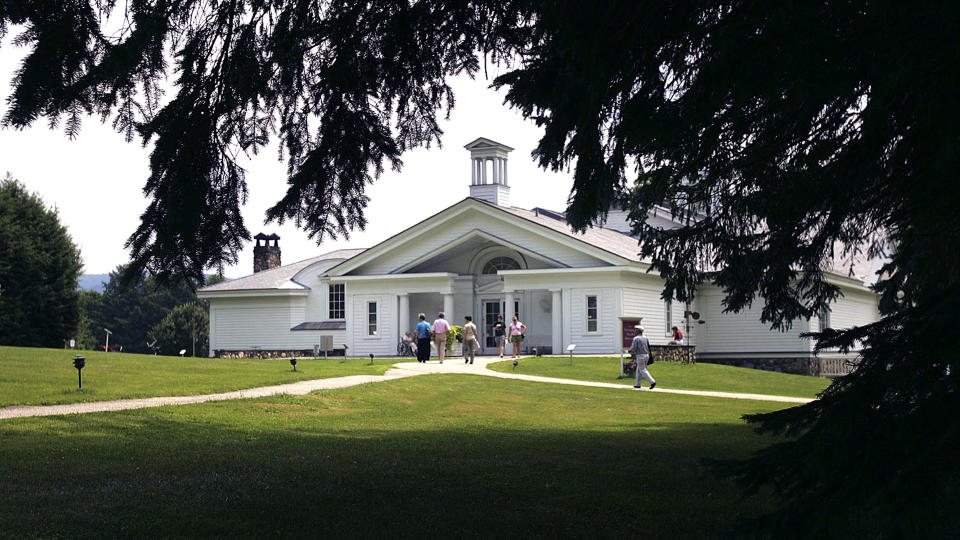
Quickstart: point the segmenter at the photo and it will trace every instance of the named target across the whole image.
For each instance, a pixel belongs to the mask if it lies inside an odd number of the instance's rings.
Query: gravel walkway
[[[486,368],[487,364],[500,361],[498,357],[478,357],[475,364],[466,365],[458,358],[449,359],[443,365],[434,360],[425,364],[410,362],[396,364],[382,376],[360,375],[313,380],[206,395],[160,397],[44,406],[13,406],[0,408],[0,419],[114,411],[237,399],[255,398],[281,394],[302,395],[319,390],[343,388],[362,384],[379,382],[426,374],[445,373],[467,374],[559,384],[638,391],[629,385],[545,377],[492,371]],[[657,388],[653,390],[645,389],[639,391],[685,395],[803,404],[814,400],[805,398],[757,394],[685,390]]]

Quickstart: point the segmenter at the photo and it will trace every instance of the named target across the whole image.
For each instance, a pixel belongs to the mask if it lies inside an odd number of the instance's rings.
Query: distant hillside
[[[104,289],[105,283],[109,281],[109,274],[84,274],[80,276],[78,283],[78,289],[83,290],[92,290],[103,293]]]

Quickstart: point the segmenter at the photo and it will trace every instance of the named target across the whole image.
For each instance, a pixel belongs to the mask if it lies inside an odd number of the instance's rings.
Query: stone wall
[[[699,358],[700,362],[735,366],[753,369],[814,376],[838,376],[851,372],[855,364],[855,360],[839,358],[829,358],[805,357],[776,358]]]
[[[314,354],[312,349],[308,350],[292,350],[278,351],[256,350],[244,350],[236,351],[214,350],[215,357],[220,358],[227,358],[231,359],[246,358],[272,359],[279,358],[313,358]],[[344,349],[336,349],[328,352],[326,356],[344,356]],[[324,357],[322,351],[320,357]]]
[[[651,352],[654,354],[655,362],[668,362],[695,363],[696,357],[695,346],[658,345],[650,345]]]

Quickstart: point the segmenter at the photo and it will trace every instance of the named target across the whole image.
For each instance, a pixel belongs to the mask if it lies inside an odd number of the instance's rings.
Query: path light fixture
[[[374,355],[373,353],[369,353],[370,361],[370,365],[373,365],[374,361]]]
[[[84,366],[85,368],[85,357],[79,354],[74,356],[73,363],[78,372],[78,389],[82,390],[82,382],[81,371]]]
[[[289,361],[293,368],[293,371],[296,372],[297,358],[293,357],[292,356]]]
[[[572,367],[573,363],[573,353],[577,346],[576,344],[569,344],[566,349],[570,356],[570,364]]]
[[[518,365],[518,360],[514,359],[513,362],[513,370],[515,371]]]

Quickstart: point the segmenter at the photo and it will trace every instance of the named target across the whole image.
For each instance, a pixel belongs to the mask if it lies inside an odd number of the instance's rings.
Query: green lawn
[[[702,459],[742,457],[768,444],[739,419],[742,414],[775,409],[772,403],[650,393],[635,393],[458,375],[430,375],[312,394],[107,413],[0,421],[0,520],[2,537],[421,537],[570,537],[729,538],[737,518],[771,510],[767,494],[742,501],[734,485],[706,474]]]
[[[816,377],[779,373],[705,363],[685,364],[670,362],[657,362],[648,367],[660,388],[738,392],[801,397],[814,397],[831,383],[829,378]],[[574,357],[571,367],[569,357],[540,357],[521,359],[515,371],[511,361],[496,362],[487,367],[496,371],[581,380],[626,384],[634,384],[634,378],[619,379],[619,359],[614,357]]]
[[[77,372],[73,365],[73,357],[78,351],[54,349],[0,347],[0,406],[56,404],[144,397],[186,395],[221,392],[266,385],[359,374],[381,375],[398,359],[377,358],[372,366],[368,358],[299,359],[295,373],[287,359],[236,359],[186,358],[86,351],[79,351],[86,359],[86,367],[82,370],[83,388],[78,390]]]

